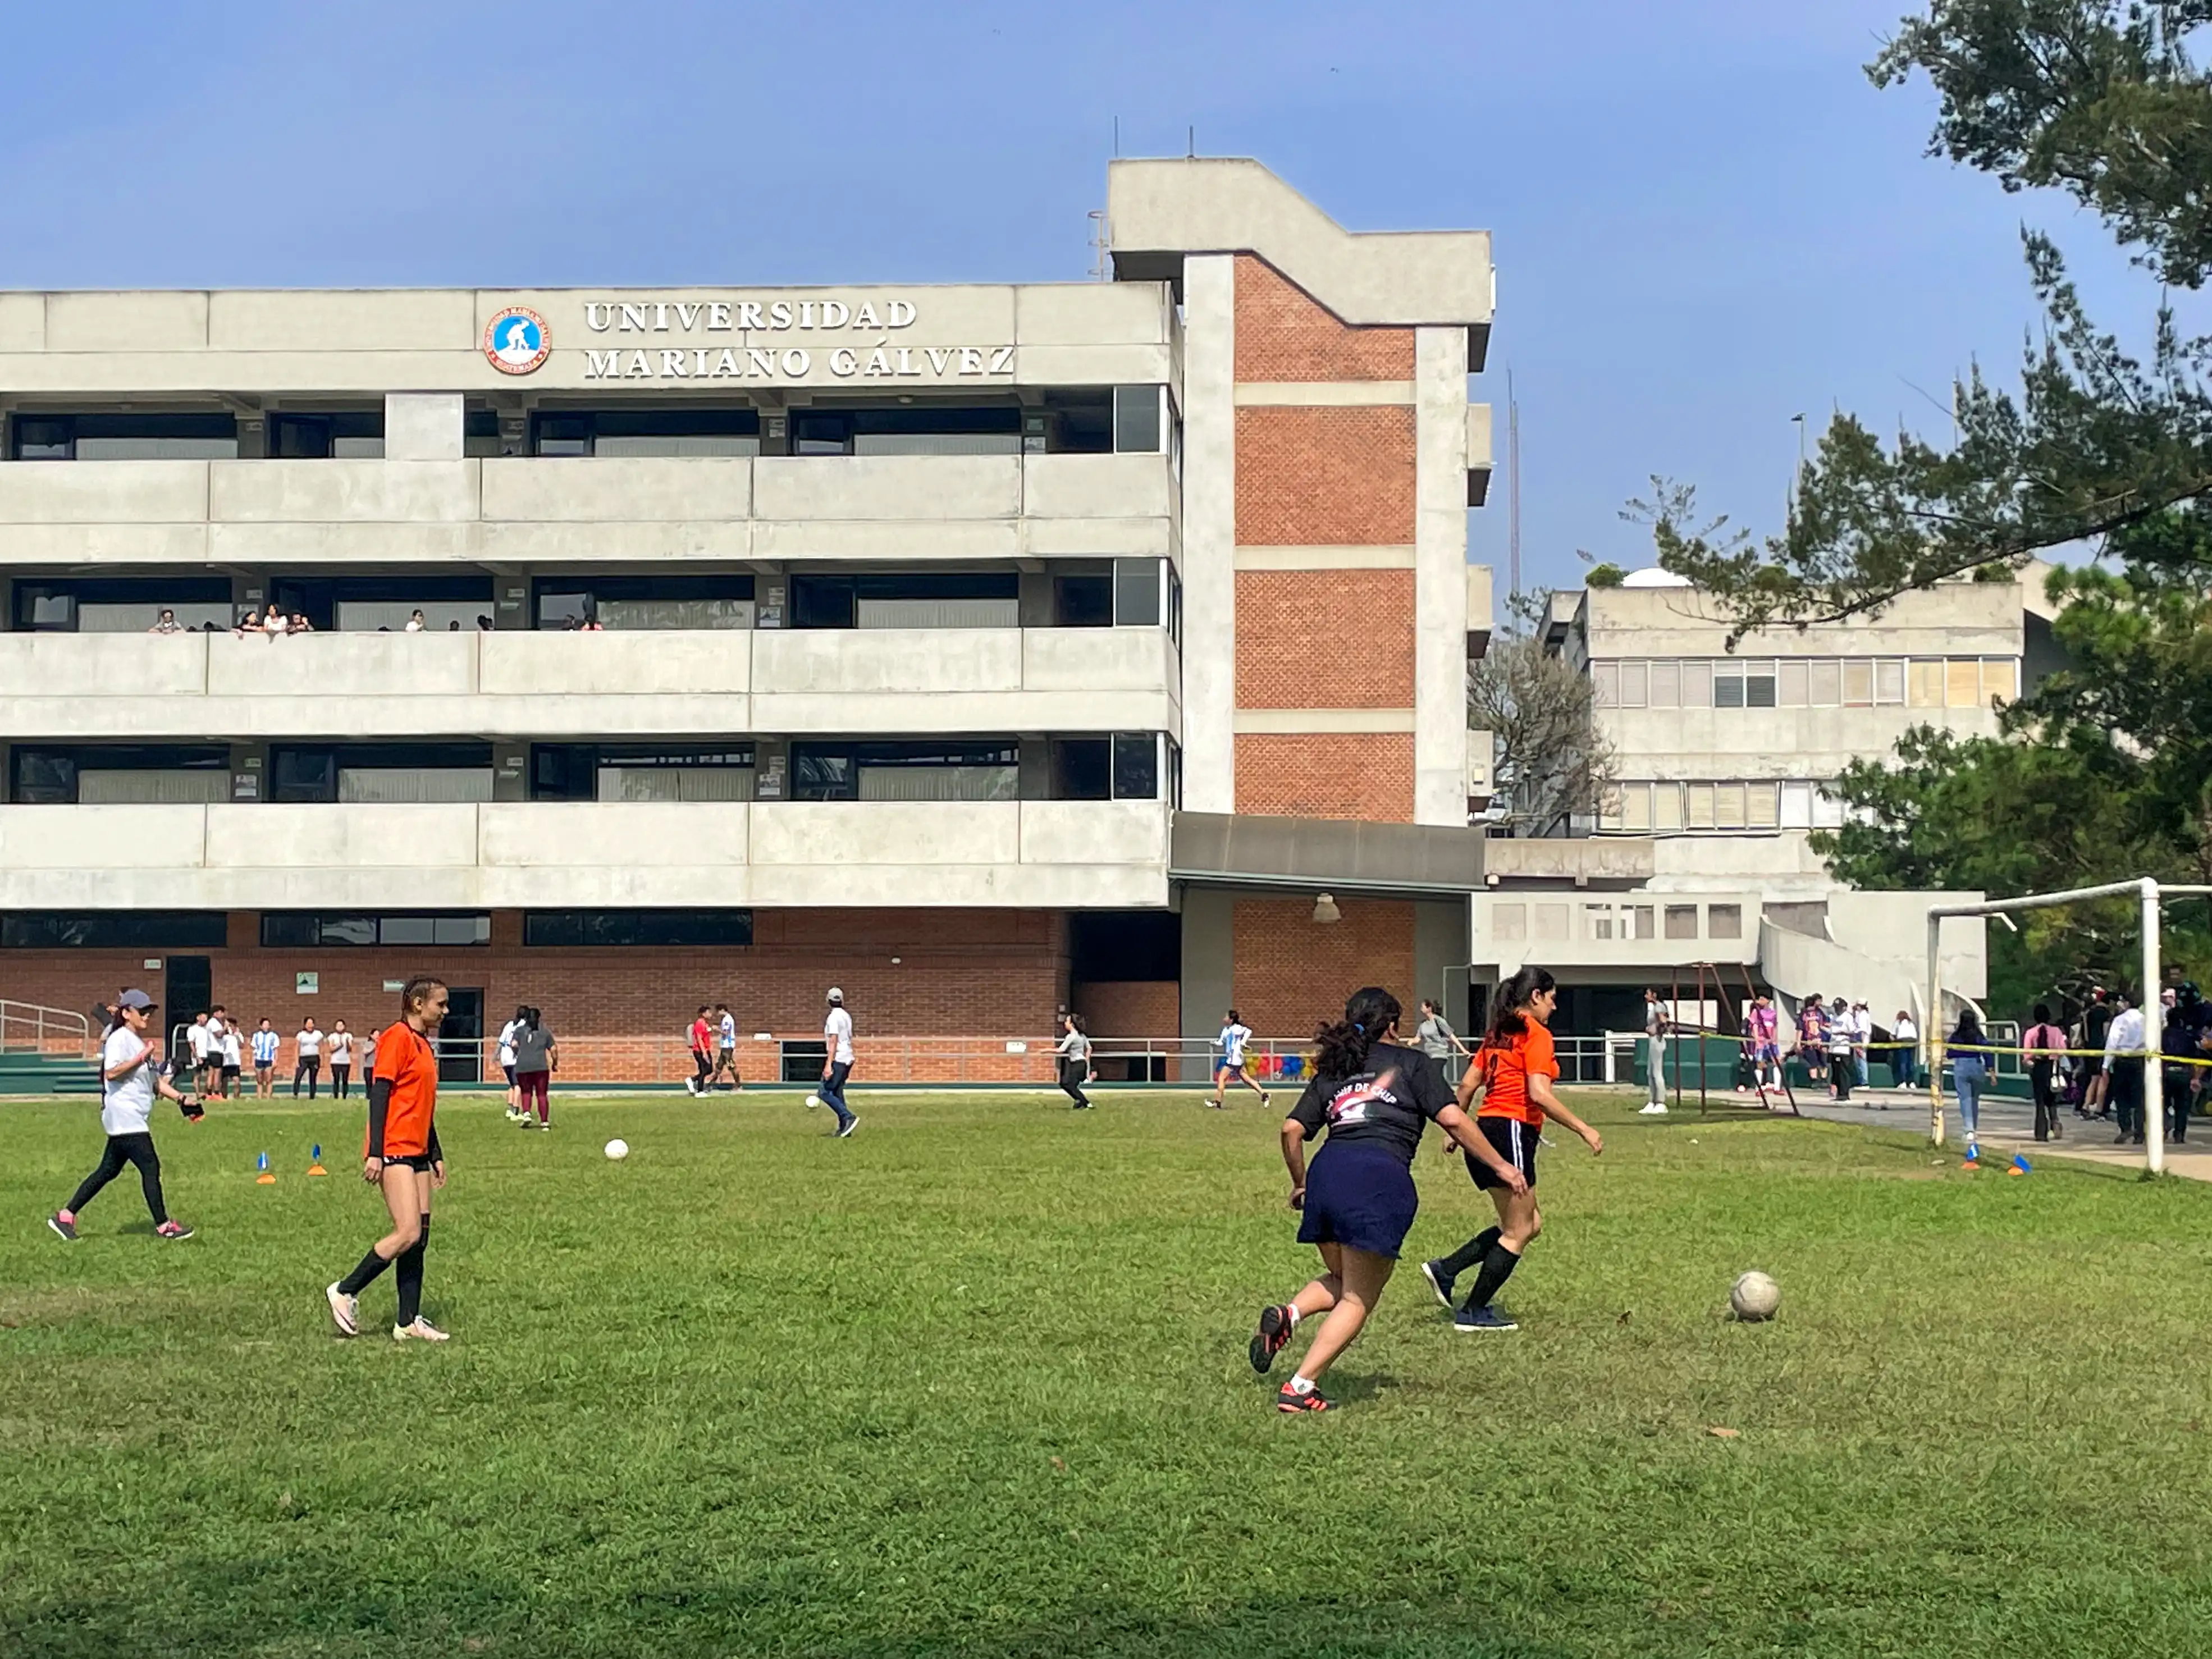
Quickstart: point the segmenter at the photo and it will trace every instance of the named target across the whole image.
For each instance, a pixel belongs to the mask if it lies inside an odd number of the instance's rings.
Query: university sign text
[[[820,380],[951,381],[1012,377],[1016,349],[1010,343],[921,345],[900,342],[918,322],[917,307],[908,300],[855,298],[748,301],[586,301],[581,306],[584,328],[582,379],[588,380]],[[798,333],[811,337],[804,344],[791,337]]]

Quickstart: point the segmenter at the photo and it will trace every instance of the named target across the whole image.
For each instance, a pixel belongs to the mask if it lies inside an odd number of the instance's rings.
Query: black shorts
[[[1500,1115],[1478,1115],[1475,1121],[1479,1130],[1497,1152],[1522,1173],[1532,1191],[1536,1184],[1536,1159],[1539,1139],[1539,1129],[1516,1118]],[[1489,1165],[1470,1156],[1465,1161],[1476,1187],[1486,1190],[1504,1188],[1504,1183]]]
[[[386,1166],[401,1165],[422,1173],[430,1173],[434,1161],[428,1155],[387,1155],[381,1160]]]
[[[1418,1210],[1418,1195],[1410,1171],[1396,1156],[1377,1146],[1356,1142],[1341,1145],[1326,1142],[1310,1166],[1298,1238],[1300,1243],[1339,1245],[1393,1258],[1397,1257]]]

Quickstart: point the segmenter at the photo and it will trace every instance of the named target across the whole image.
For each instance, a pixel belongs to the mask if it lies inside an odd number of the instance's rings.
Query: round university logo
[[[483,338],[483,350],[494,368],[507,374],[527,374],[541,366],[550,351],[548,331],[543,319],[532,309],[513,306],[497,313],[488,321]]]

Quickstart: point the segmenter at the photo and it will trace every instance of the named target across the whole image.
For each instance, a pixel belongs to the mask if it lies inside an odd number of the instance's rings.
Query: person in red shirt
[[[416,976],[401,992],[401,1018],[377,1036],[368,1088],[368,1120],[364,1148],[363,1180],[381,1188],[392,1227],[344,1278],[326,1287],[326,1298],[338,1331],[348,1338],[358,1333],[358,1294],[395,1261],[398,1308],[393,1331],[394,1340],[444,1342],[449,1336],[420,1315],[421,1291],[433,1192],[446,1184],[446,1170],[434,1118],[438,1070],[434,1038],[449,1005],[448,988],[433,976]]]
[[[708,1090],[714,1068],[714,1038],[708,1005],[701,1005],[689,1029],[689,1042],[696,1070],[696,1077],[684,1080],[687,1091],[696,1097],[703,1096]]]
[[[1469,1158],[1469,1172],[1477,1187],[1490,1193],[1499,1220],[1448,1256],[1425,1262],[1421,1270],[1441,1304],[1450,1308],[1456,1277],[1474,1267],[1478,1276],[1465,1304],[1455,1316],[1455,1328],[1464,1331],[1510,1331],[1517,1328],[1510,1316],[1493,1305],[1494,1297],[1541,1229],[1535,1194],[1538,1134],[1547,1117],[1581,1137],[1595,1156],[1603,1152],[1601,1136],[1560,1103],[1551,1085],[1559,1071],[1548,1023],[1557,1005],[1556,981],[1547,970],[1524,965],[1498,990],[1495,1013],[1479,1054],[1459,1085],[1458,1098],[1463,1109],[1479,1091],[1483,1096],[1474,1118],[1484,1137],[1525,1179],[1525,1190],[1513,1190],[1486,1164]]]

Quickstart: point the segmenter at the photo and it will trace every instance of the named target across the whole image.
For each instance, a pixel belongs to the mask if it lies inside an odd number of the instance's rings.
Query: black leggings
[[[1086,1062],[1072,1059],[1062,1059],[1060,1064],[1059,1086],[1070,1096],[1074,1105],[1079,1108],[1088,1107],[1091,1103],[1085,1093],[1082,1085],[1087,1069]]]
[[[301,1059],[297,1064],[292,1085],[292,1094],[295,1098],[299,1097],[301,1082],[304,1079],[307,1085],[308,1098],[316,1098],[320,1066],[319,1058]]]
[[[109,1135],[99,1166],[82,1182],[67,1207],[73,1218],[129,1164],[135,1165],[139,1172],[144,1200],[157,1227],[168,1222],[161,1187],[160,1162],[149,1131]]]
[[[334,1062],[331,1068],[333,1098],[345,1098],[349,1097],[349,1087],[351,1067],[349,1064]]]

